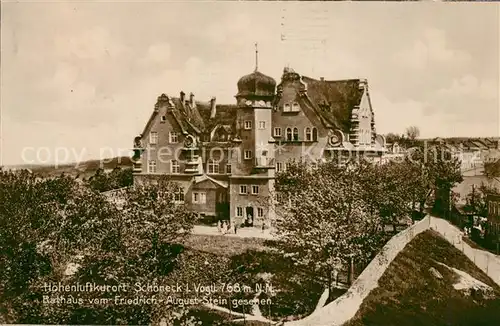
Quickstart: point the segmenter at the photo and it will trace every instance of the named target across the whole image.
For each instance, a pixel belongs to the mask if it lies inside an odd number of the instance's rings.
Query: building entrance
[[[246,214],[245,225],[248,226],[253,226],[254,222],[254,212],[253,207],[246,207]]]

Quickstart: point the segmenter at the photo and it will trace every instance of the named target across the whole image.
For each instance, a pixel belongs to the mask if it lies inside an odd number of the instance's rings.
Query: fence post
[[[486,273],[489,277],[488,273],[489,267],[489,256],[490,255],[486,254]]]

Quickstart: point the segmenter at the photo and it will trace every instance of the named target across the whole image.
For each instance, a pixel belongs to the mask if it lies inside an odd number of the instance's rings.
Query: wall
[[[176,156],[180,156],[182,146],[183,148],[184,137],[178,124],[175,120],[171,113],[167,113],[167,108],[164,106],[159,108],[159,112],[151,123],[150,127],[142,137],[143,146],[147,148],[143,153],[141,157],[142,163],[142,173],[148,173],[148,160],[156,160],[157,167],[156,171],[161,174],[170,173],[170,160],[176,159]],[[169,135],[171,131],[177,132],[178,136],[178,142],[173,144],[169,142]],[[150,144],[150,136],[151,132],[157,132],[158,136],[158,141],[156,145]],[[184,169],[184,165],[183,162],[180,162],[181,173]],[[166,121],[161,121],[161,116],[166,116]]]
[[[462,231],[447,221],[443,219],[433,217],[431,221],[431,228],[437,231],[459,250],[461,251],[495,282],[500,285],[500,257],[489,252],[482,250],[473,248],[462,240]]]
[[[378,281],[389,265],[403,248],[418,234],[428,229],[430,222],[429,216],[420,221],[396,235],[386,244],[382,250],[366,268],[355,281],[346,293],[321,309],[302,320],[286,323],[285,325],[317,326],[324,325],[340,325],[353,318],[363,301],[374,288],[378,287]]]
[[[500,257],[485,251],[472,248],[462,241],[462,235],[459,229],[454,226],[447,221],[436,217],[427,216],[427,217],[394,236],[384,247],[381,251],[355,281],[346,293],[321,309],[317,310],[312,314],[304,319],[287,323],[284,325],[295,326],[324,326],[341,325],[353,318],[364,300],[372,290],[378,286],[378,281],[389,265],[403,248],[417,235],[430,228],[434,229],[458,249],[460,250],[495,282],[500,285]]]

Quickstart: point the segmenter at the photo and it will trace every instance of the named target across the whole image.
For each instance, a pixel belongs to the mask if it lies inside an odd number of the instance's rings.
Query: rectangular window
[[[150,135],[150,144],[154,145],[158,143],[158,133],[156,132],[151,132]]]
[[[193,192],[193,203],[200,204],[205,204],[206,202],[206,193],[204,192]]]
[[[247,186],[245,185],[240,185],[240,194],[247,194]]]
[[[245,159],[251,159],[252,157],[252,151],[250,150],[245,150],[245,151],[244,155]]]
[[[154,160],[149,160],[148,165],[148,173],[156,173],[157,169],[156,168],[156,161]]]
[[[291,165],[291,163],[285,163],[285,170],[284,168],[285,171],[289,169]]]
[[[231,164],[226,164],[226,174],[231,174]]]
[[[218,174],[219,172],[219,163],[213,160],[209,160],[208,165],[208,173],[211,174]]]
[[[259,129],[263,130],[264,128],[265,130],[265,121],[259,121]]]
[[[264,209],[260,207],[258,207],[257,210],[257,216],[259,217],[263,217],[264,215]]]
[[[252,187],[252,194],[254,194],[254,195],[259,193],[259,186],[255,185],[254,185]]]
[[[169,135],[169,142],[172,143],[178,143],[178,133],[176,132],[170,132]]]
[[[243,208],[241,207],[237,207],[236,213],[238,217],[242,217],[243,215]]]
[[[252,121],[250,120],[246,120],[244,123],[244,129],[248,130],[251,129],[252,129]]]
[[[171,160],[170,163],[170,172],[174,174],[176,174],[180,173],[180,165],[178,161],[176,160]]]
[[[184,193],[183,189],[179,189],[178,191],[174,193],[174,202],[180,202],[178,203],[184,202]]]
[[[283,163],[281,162],[277,162],[276,165],[276,172],[280,172],[283,171]]]
[[[277,137],[281,137],[281,128],[277,127],[275,128],[274,129],[274,136]]]

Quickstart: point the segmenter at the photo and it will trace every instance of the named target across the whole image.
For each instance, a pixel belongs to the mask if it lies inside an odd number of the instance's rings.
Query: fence
[[[287,326],[301,326],[340,325],[353,318],[364,300],[372,290],[378,286],[378,281],[389,265],[403,248],[416,236],[430,228],[438,232],[450,243],[460,250],[495,282],[500,285],[500,257],[483,250],[475,249],[470,246],[462,240],[462,234],[460,230],[446,220],[436,217],[426,216],[425,218],[403,231],[394,236],[384,247],[382,250],[360,275],[346,293],[334,301],[305,318],[297,321],[286,323]]]
[[[450,243],[454,245],[457,249],[461,251],[498,285],[500,285],[500,256],[495,255],[487,251],[473,248],[468,244],[462,240],[462,231],[446,220],[440,218],[432,217],[430,227],[438,232]]]
[[[389,265],[403,248],[417,235],[430,227],[430,216],[425,217],[425,218],[391,238],[381,251],[365,269],[354,282],[348,291],[343,295],[324,307],[304,319],[287,323],[284,325],[291,326],[301,326],[340,325],[351,319],[355,315],[364,299],[367,297],[370,292],[378,286],[378,281]]]

